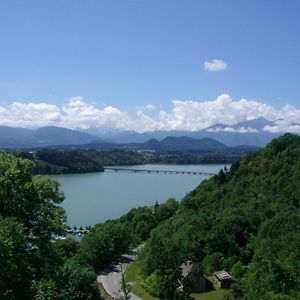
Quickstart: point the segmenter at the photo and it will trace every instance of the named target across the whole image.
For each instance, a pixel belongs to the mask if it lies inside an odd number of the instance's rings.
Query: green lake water
[[[51,176],[61,183],[61,189],[65,194],[65,199],[62,205],[67,212],[68,222],[69,226],[80,226],[93,225],[110,219],[117,218],[131,209],[135,207],[149,205],[154,205],[156,201],[161,203],[172,197],[180,201],[185,195],[196,187],[200,182],[209,177],[200,175],[148,173],[138,173],[121,171],[117,172],[111,171],[82,174],[60,175]],[[225,165],[144,165],[140,166],[130,166],[132,169],[194,171],[216,173]]]

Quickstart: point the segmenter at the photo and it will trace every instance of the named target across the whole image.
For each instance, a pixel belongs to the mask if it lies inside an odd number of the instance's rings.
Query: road
[[[130,263],[136,260],[139,251],[143,245],[137,248],[132,250],[128,253],[121,256],[119,262],[113,263],[103,270],[97,277],[97,282],[101,284],[109,295],[114,299],[120,298],[123,294],[121,291],[122,271],[124,273]],[[131,293],[129,298],[132,300],[140,300],[142,299]]]

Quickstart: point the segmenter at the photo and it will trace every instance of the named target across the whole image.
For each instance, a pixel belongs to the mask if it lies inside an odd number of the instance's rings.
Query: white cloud
[[[258,130],[254,128],[241,126],[242,127],[237,128],[233,128],[233,127],[228,126],[226,127],[218,127],[210,128],[206,131],[211,132],[225,132],[242,133],[254,133],[258,132]]]
[[[218,123],[228,124],[226,127],[215,128],[215,131],[240,132],[254,132],[255,128],[247,127],[233,128],[232,125],[245,120],[249,120],[263,117],[269,120],[276,121],[273,126],[266,126],[263,130],[271,132],[300,132],[300,110],[293,106],[287,105],[280,109],[276,109],[272,106],[258,101],[244,99],[236,100],[232,100],[228,94],[222,94],[214,100],[206,101],[176,100],[171,101],[173,106],[171,110],[167,111],[150,104],[136,109],[136,115],[132,117],[126,112],[112,106],[108,106],[100,108],[95,105],[88,102],[80,97],[73,97],[64,105],[60,106],[44,103],[25,103],[15,102],[5,107],[0,105],[0,125],[5,125],[19,127],[33,128],[51,125],[65,127],[75,129],[81,129],[98,128],[104,130],[108,129],[127,130],[134,130],[140,132],[160,130],[176,130],[197,131],[211,126]]]
[[[149,111],[154,111],[156,108],[156,106],[151,104],[147,104],[144,108]]]
[[[61,112],[63,123],[65,126],[76,129],[77,128],[83,129],[87,129],[91,127],[97,127],[116,128],[124,130],[128,130],[127,126],[130,125],[130,118],[126,112],[122,112],[118,109],[111,106],[108,106],[102,109],[97,108],[93,105],[86,102],[80,97],[72,97],[66,105],[62,107]]]
[[[287,132],[296,133],[300,133],[300,123],[297,123],[293,121],[291,122],[287,120],[277,120],[273,126],[266,126],[264,127],[264,131],[273,132],[271,133],[280,132]]]
[[[61,117],[59,107],[45,103],[40,103],[36,104],[34,103],[30,103],[26,104],[18,102],[14,102],[6,108],[0,106],[0,124],[11,126],[20,127],[37,127],[45,126],[50,124],[55,125],[59,125],[61,122]]]
[[[197,131],[208,127],[217,123],[222,123],[230,125],[240,122],[240,121],[254,119],[260,117],[265,117],[266,119],[273,120],[277,119],[279,112],[274,108],[263,103],[251,100],[242,99],[238,101],[233,101],[227,93],[219,96],[216,100],[208,101],[186,101],[176,100],[172,101],[173,105],[173,108],[171,112],[163,112],[159,119],[160,129],[165,129],[169,128],[177,130],[184,130]]]
[[[214,59],[211,61],[205,61],[203,65],[204,69],[204,70],[209,71],[219,71],[226,70],[227,66],[227,63],[220,59]]]

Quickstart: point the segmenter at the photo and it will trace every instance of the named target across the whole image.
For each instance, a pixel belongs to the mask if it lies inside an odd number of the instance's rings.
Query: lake
[[[61,189],[65,194],[65,200],[62,204],[67,213],[68,223],[71,227],[78,226],[94,225],[105,221],[109,219],[117,218],[126,213],[132,208],[140,206],[145,206],[154,205],[156,201],[160,204],[170,198],[174,198],[179,201],[189,192],[195,188],[199,183],[209,177],[201,175],[175,174],[153,173],[138,173],[122,171],[117,172],[113,171],[106,171],[97,173],[57,175],[51,176],[61,183]],[[140,165],[138,166],[129,166],[133,169],[191,171],[200,172],[216,173],[225,165]]]

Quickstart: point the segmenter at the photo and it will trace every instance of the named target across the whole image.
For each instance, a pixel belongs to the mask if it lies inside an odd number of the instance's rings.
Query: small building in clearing
[[[221,288],[227,289],[230,288],[232,281],[232,277],[229,273],[224,270],[220,270],[222,271],[215,271],[214,274],[215,279],[218,286]]]
[[[181,284],[181,288],[187,287],[188,285],[188,289],[195,292],[201,292],[206,291],[212,289],[212,284],[211,282],[205,275],[198,272],[193,268],[193,264],[192,261],[186,261],[188,262],[182,264],[181,267],[181,275],[182,279]]]

